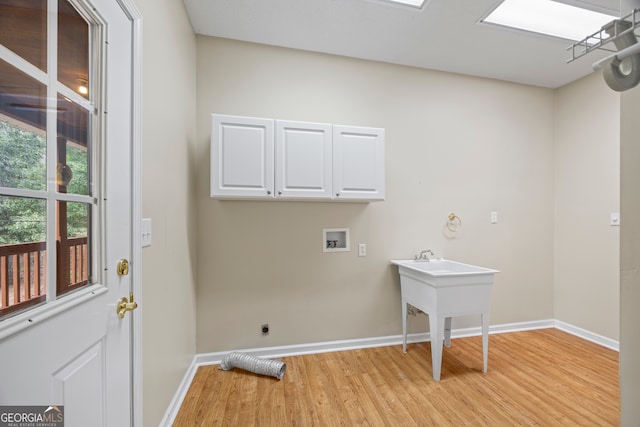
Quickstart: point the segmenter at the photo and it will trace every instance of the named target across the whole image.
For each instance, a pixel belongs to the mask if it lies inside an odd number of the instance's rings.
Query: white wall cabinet
[[[384,129],[333,125],[333,180],[334,196],[342,200],[366,199],[371,200],[383,200],[385,195]]]
[[[274,183],[274,121],[270,119],[217,115],[212,115],[211,158],[210,192],[212,197],[233,198],[273,197]]]
[[[334,125],[321,123],[301,122],[212,114],[211,156],[211,197],[247,199],[257,198],[290,200],[295,199],[368,201],[384,199],[384,129]]]
[[[276,125],[275,152],[275,175],[276,197],[283,198],[319,198],[330,199],[332,192],[332,126],[328,124],[284,121],[277,120]]]

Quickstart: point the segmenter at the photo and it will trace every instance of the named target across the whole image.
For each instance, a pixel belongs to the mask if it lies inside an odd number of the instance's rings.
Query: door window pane
[[[46,201],[42,200],[0,195],[0,316],[16,312],[45,300],[46,291]]]
[[[89,27],[87,23],[67,0],[58,0],[58,80],[63,84],[88,99],[89,77]]]
[[[43,71],[47,72],[47,53],[46,49],[47,43],[47,0],[0,0],[0,43]]]
[[[0,119],[0,186],[25,189],[44,190],[46,186],[46,167],[45,160],[46,142],[44,138],[38,134],[20,128]]]
[[[24,74],[4,61],[0,60],[0,186],[23,189],[42,190],[46,189],[46,144],[45,135],[46,113],[46,87]]]
[[[90,115],[89,111],[63,97],[58,98],[58,127],[57,150],[58,155],[57,172],[58,191],[62,193],[68,193],[86,195],[90,195],[89,179],[90,175],[89,164],[89,143],[90,139],[89,130]]]
[[[91,205],[77,202],[58,202],[58,216],[61,220],[59,225],[57,243],[58,249],[57,254],[58,264],[57,295],[59,296],[67,292],[90,283],[91,273],[90,250],[91,245],[90,234]]]

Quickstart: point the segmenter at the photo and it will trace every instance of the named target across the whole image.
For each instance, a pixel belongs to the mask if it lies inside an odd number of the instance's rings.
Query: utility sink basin
[[[430,276],[437,277],[465,276],[484,275],[493,275],[497,270],[490,269],[444,259],[431,259],[429,260],[391,260],[392,263]]]
[[[488,338],[489,314],[492,286],[496,270],[443,259],[433,259],[429,260],[391,260],[391,263],[397,265],[400,278],[402,307],[403,351],[406,352],[408,303],[429,315],[433,379],[440,381],[443,342],[446,347],[450,347],[451,317],[475,314],[481,314],[483,358],[483,372],[487,373],[488,357]]]

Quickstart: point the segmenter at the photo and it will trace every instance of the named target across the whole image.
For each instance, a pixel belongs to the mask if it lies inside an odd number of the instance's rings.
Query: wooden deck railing
[[[0,245],[0,317],[38,303],[45,300],[47,291],[46,274],[47,259],[46,242],[32,242],[23,244],[5,245]],[[61,250],[63,245],[58,242],[58,259],[69,267],[63,268],[58,268],[57,287],[57,294],[88,284],[89,272],[89,258],[87,241],[86,237],[66,239],[65,244],[67,252]]]
[[[82,286],[88,283],[89,273],[89,255],[87,241],[87,237],[80,237],[78,238],[70,238],[61,243],[59,240],[57,243],[58,250],[57,289],[57,294],[59,295]],[[67,250],[60,250],[65,246]]]

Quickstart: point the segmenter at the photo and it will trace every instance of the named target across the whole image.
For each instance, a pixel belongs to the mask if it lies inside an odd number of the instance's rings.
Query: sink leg
[[[488,313],[481,313],[482,333],[482,340],[483,362],[483,373],[486,373],[488,369],[488,343],[489,317]]]
[[[407,339],[407,317],[408,313],[407,306],[407,302],[403,300],[402,305],[402,322],[403,348],[403,353],[406,353]]]
[[[435,381],[439,381],[440,379],[442,358],[443,330],[444,317],[440,317],[430,314],[429,317],[430,329],[431,345],[432,365],[433,377]]]
[[[451,329],[451,317],[446,317],[444,320],[444,346],[448,348],[450,347]]]

